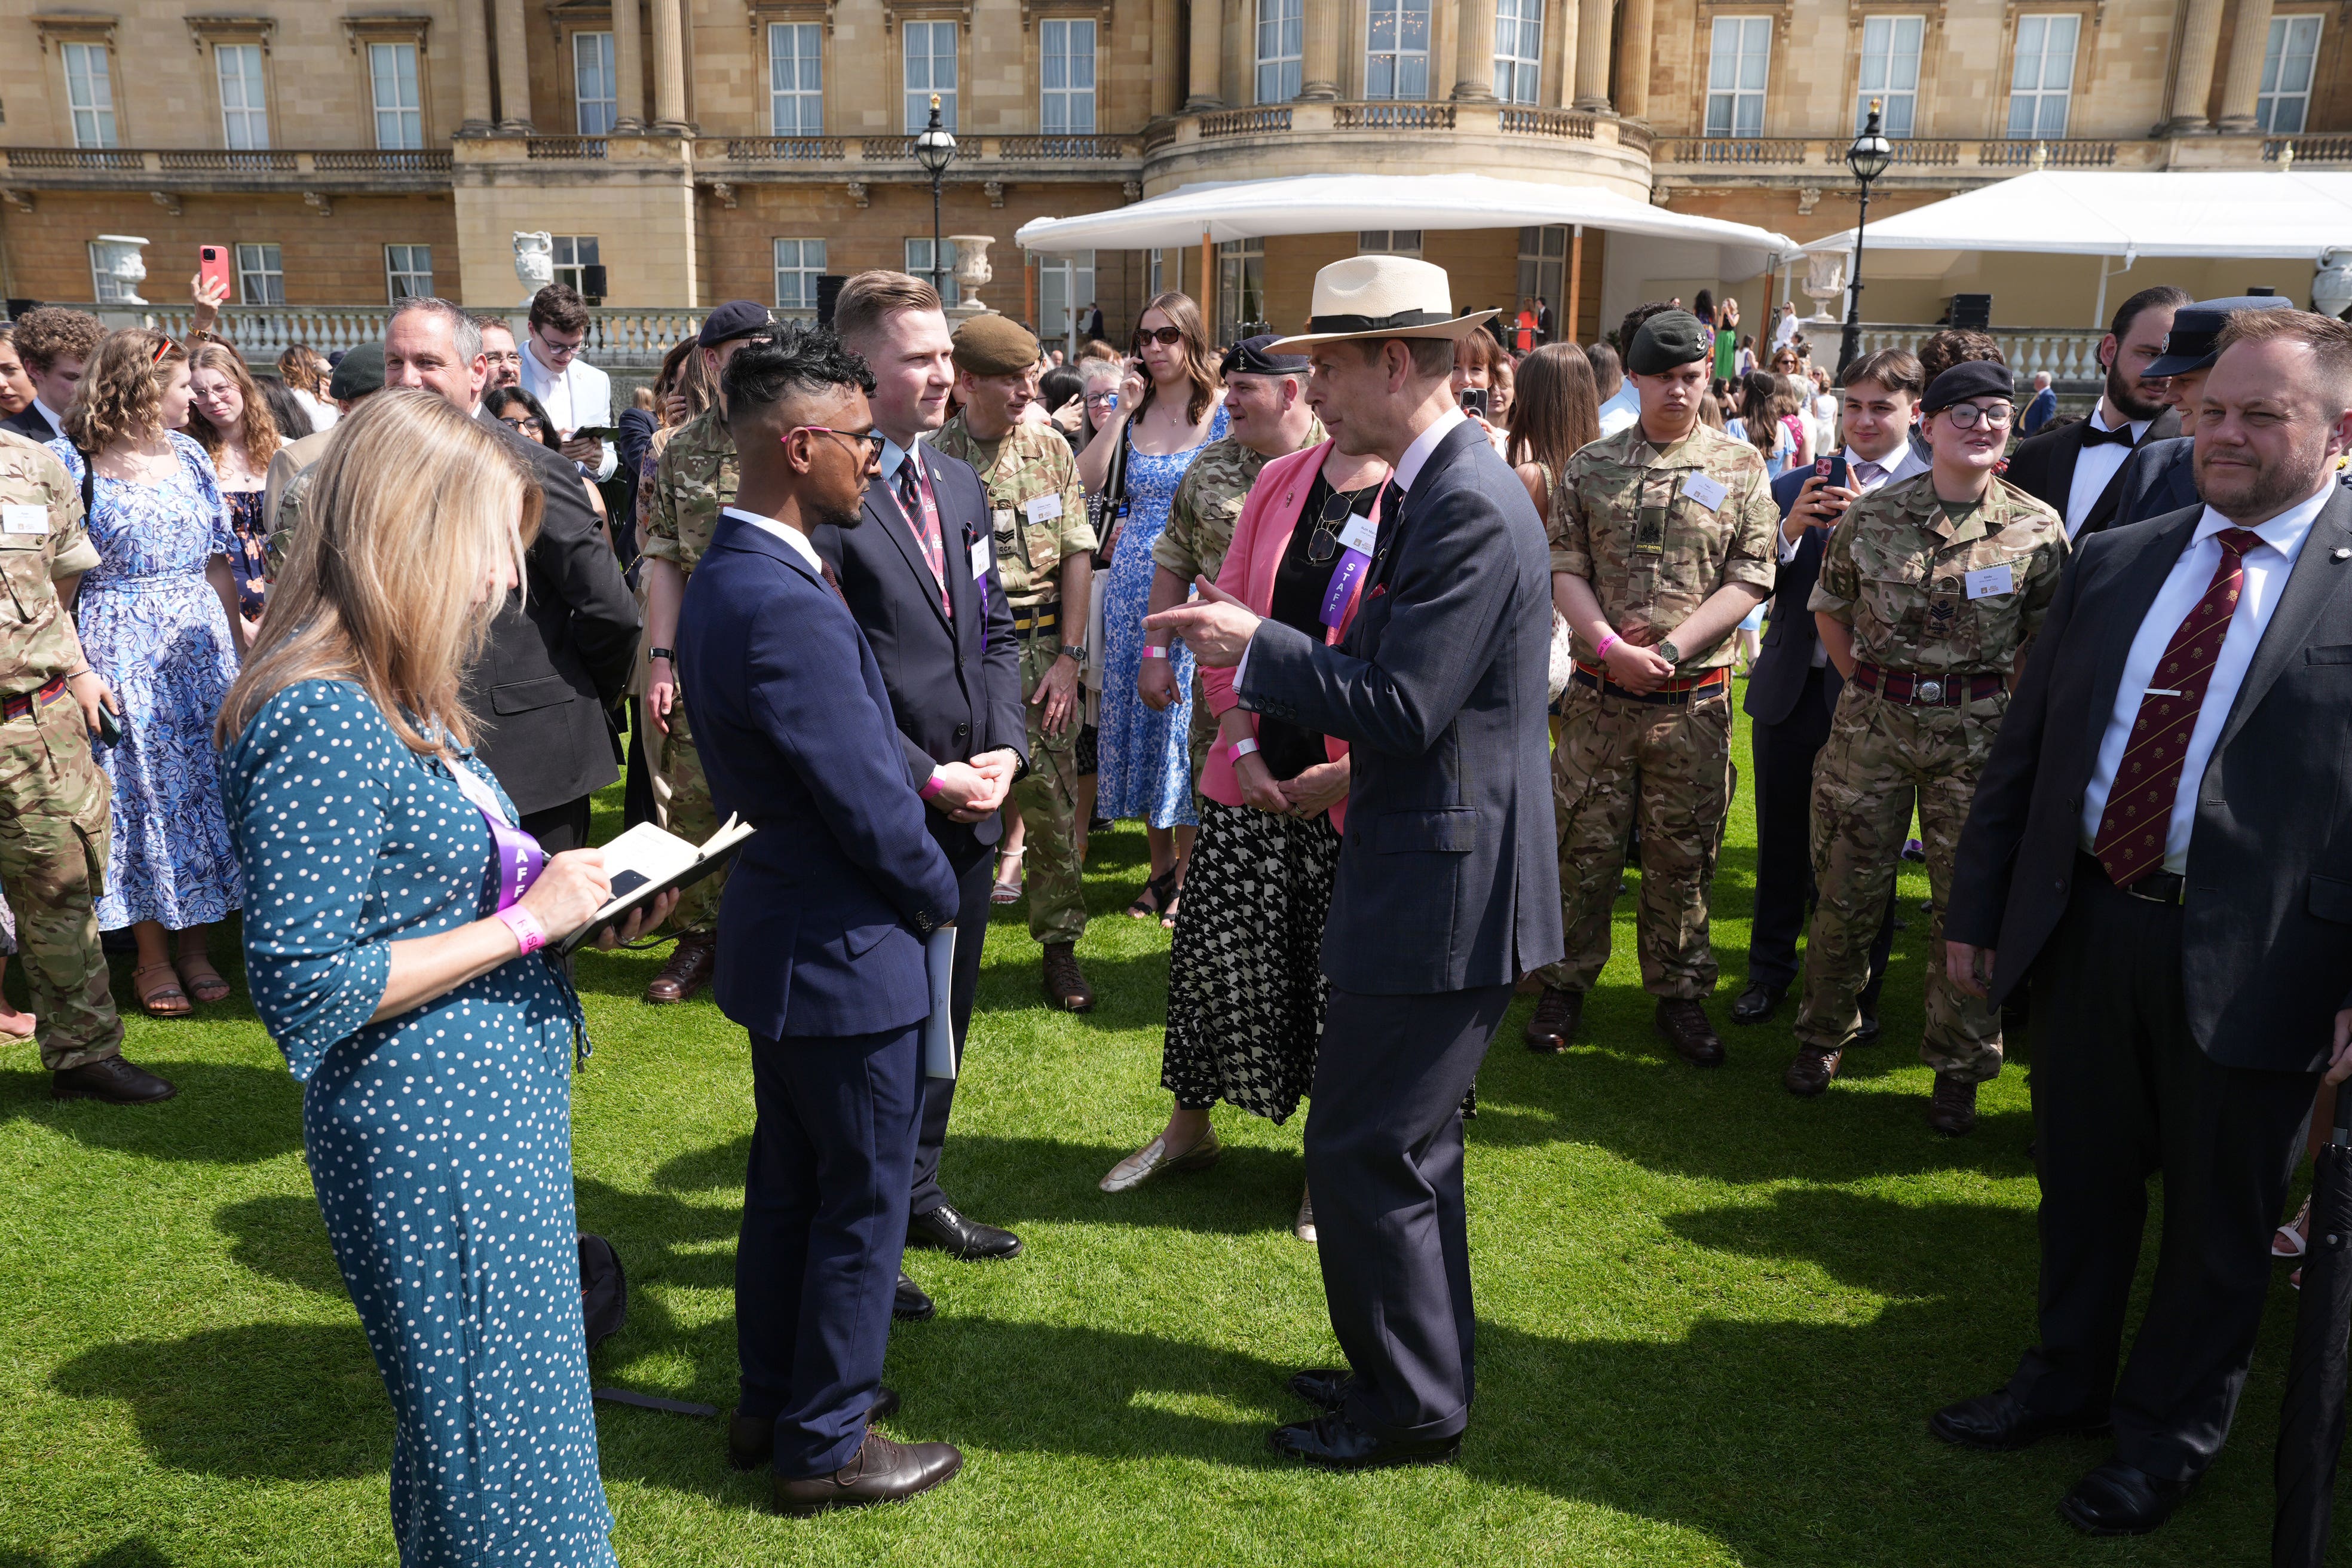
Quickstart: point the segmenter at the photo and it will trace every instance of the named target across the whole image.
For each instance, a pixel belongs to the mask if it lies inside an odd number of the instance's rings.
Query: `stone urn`
[[[1844,255],[1832,252],[1815,252],[1808,255],[1806,275],[1801,290],[1816,302],[1816,312],[1804,320],[1814,322],[1834,323],[1840,319],[1832,306],[1845,291],[1844,269],[1847,258]]]
[[[150,242],[146,237],[100,234],[93,242],[93,271],[105,282],[100,290],[100,302],[137,305],[149,304],[140,294],[139,286],[146,278],[142,251]]]
[[[2317,313],[2340,318],[2347,308],[2352,308],[2352,251],[2332,247],[2323,251],[2319,258],[2319,268],[2313,280],[2310,292],[2313,310]]]
[[[951,319],[960,321],[980,314],[992,312],[992,308],[982,302],[978,289],[992,281],[992,270],[986,253],[994,241],[992,235],[956,235],[948,237],[955,248],[955,259],[951,271],[959,289],[961,303],[948,313]]]
[[[516,274],[526,289],[521,304],[530,305],[540,290],[553,282],[552,237],[549,231],[514,231],[511,237]]]

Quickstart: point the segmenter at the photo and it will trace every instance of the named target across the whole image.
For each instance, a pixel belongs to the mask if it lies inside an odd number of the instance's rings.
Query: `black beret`
[[[1919,405],[1923,413],[1930,415],[1961,402],[1993,395],[2009,401],[2014,398],[2013,382],[2007,365],[1998,361],[1964,361],[1940,373],[1927,387]]]
[[[1018,374],[1036,364],[1040,357],[1039,340],[1025,328],[1003,313],[992,311],[970,318],[956,329],[952,340],[952,357],[958,368],[971,374],[990,376]]]
[[[735,339],[765,334],[772,331],[772,320],[769,308],[753,301],[737,299],[713,310],[701,327],[697,339],[698,346],[704,349],[712,349]]]
[[[1625,354],[1623,363],[1625,370],[1641,374],[1655,374],[1712,356],[1714,350],[1713,335],[1690,311],[1668,310],[1651,317],[1638,331]]]
[[[1269,345],[1280,341],[1280,334],[1264,333],[1241,341],[1227,350],[1221,366],[1221,375],[1228,376],[1237,374],[1280,375],[1307,374],[1310,368],[1308,357],[1298,354],[1271,354],[1266,352]]]
[[[386,377],[386,363],[383,345],[378,342],[360,344],[343,353],[334,367],[328,390],[331,398],[346,402],[353,401],[383,390]]]

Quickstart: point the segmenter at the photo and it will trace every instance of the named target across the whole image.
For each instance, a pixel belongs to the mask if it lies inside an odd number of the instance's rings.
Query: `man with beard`
[[[2116,311],[2110,331],[2098,346],[2098,359],[2105,373],[2105,390],[2090,418],[2049,430],[2020,445],[2011,458],[2005,479],[2062,514],[2069,540],[2109,527],[2119,501],[2118,474],[2133,450],[2149,441],[2171,439],[2179,434],[2179,416],[2166,405],[2164,378],[2148,376],[2147,367],[2161,357],[2177,311],[2192,301],[2186,290],[2164,284],[2134,293]]]

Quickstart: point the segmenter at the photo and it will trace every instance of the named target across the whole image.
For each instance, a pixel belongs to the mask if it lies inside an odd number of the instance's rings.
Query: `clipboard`
[[[612,875],[612,895],[585,925],[548,945],[557,957],[567,957],[666,891],[692,886],[726,868],[755,829],[731,816],[710,838],[698,847],[649,823],[639,824],[604,847],[607,867]]]

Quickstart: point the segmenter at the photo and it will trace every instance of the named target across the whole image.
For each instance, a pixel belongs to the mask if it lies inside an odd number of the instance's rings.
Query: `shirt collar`
[[[2264,543],[2292,562],[2337,484],[2332,469],[2326,481],[2313,496],[2251,529]],[[2228,520],[2209,505],[2202,512],[2190,544],[2200,543],[2225,530],[2243,526]]]
[[[1850,470],[1864,462],[1870,462],[1883,470],[1880,483],[1890,483],[1927,470],[1930,466],[1906,440],[1898,448],[1896,452],[1883,458],[1865,458],[1849,445],[1843,450],[1843,456]]]
[[[900,464],[911,458],[915,462],[918,477],[923,473],[923,468],[919,454],[919,437],[913,448],[902,447],[886,435],[879,467],[879,476],[896,485]]]
[[[568,373],[568,366],[563,370],[551,369],[537,359],[533,350],[534,340],[527,333],[520,345],[522,363],[527,377],[543,384],[564,379]]]
[[[721,515],[733,517],[780,539],[793,548],[814,573],[823,577],[823,563],[814,547],[803,534],[769,517],[731,506],[721,508]]]
[[[1458,407],[1449,406],[1426,428],[1409,444],[1395,466],[1393,476],[1399,489],[1409,492],[1437,446],[1457,426],[1465,423],[1466,417]]]
[[[48,423],[52,429],[59,435],[63,435],[61,416],[37,396],[33,405]]]
[[[2090,423],[2094,428],[2103,431],[2111,431],[2118,427],[2108,424],[2105,418],[2105,404],[2103,397],[2094,407],[2090,416]],[[2135,446],[2143,438],[2153,419],[2127,421]]]

